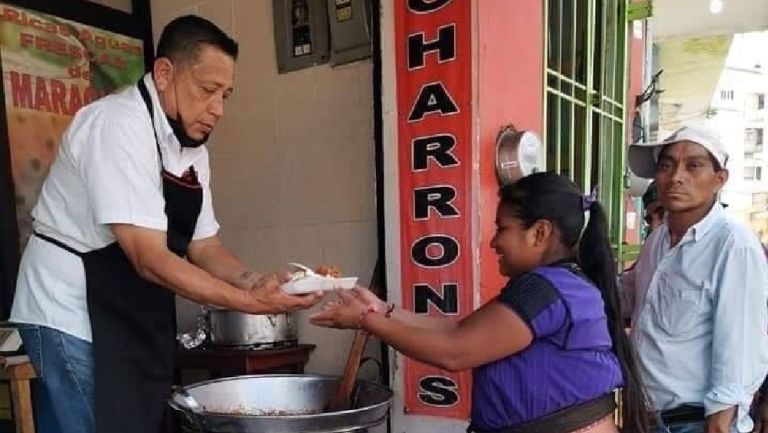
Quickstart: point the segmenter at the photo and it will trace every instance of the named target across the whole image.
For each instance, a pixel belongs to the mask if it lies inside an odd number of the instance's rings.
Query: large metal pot
[[[210,340],[213,344],[223,346],[247,346],[260,344],[296,341],[297,335],[294,317],[290,314],[264,315],[257,315],[222,309],[212,309],[208,311],[210,327]]]
[[[186,432],[217,433],[310,433],[359,432],[386,421],[393,396],[392,391],[380,384],[361,380],[357,381],[352,397],[352,409],[344,411],[323,413],[324,408],[330,400],[338,386],[340,378],[331,376],[307,375],[255,375],[234,377],[203,382],[175,390],[169,400],[169,405],[181,414],[182,427]]]

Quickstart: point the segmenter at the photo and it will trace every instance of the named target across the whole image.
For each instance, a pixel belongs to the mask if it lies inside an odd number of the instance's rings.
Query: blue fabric
[[[472,415],[472,425],[479,430],[496,430],[535,420],[543,416],[568,407],[593,400],[609,393],[624,384],[618,360],[613,352],[601,295],[597,288],[575,269],[564,266],[552,266],[539,268],[508,283],[497,300],[518,313],[531,329],[535,339],[529,346],[520,352],[479,367],[474,370]],[[554,290],[557,296],[541,296]],[[543,305],[543,300],[547,300],[548,305]]]
[[[93,420],[93,371],[91,343],[54,329],[35,325],[19,324],[19,331],[26,351],[39,379],[32,381],[35,423],[37,433],[94,433]]]

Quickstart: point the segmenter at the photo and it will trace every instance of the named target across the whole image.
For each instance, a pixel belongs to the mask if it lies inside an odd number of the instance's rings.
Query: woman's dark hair
[[[549,172],[526,176],[515,183],[503,187],[500,191],[500,206],[506,206],[515,217],[520,219],[524,227],[529,228],[539,220],[549,220],[559,231],[561,243],[576,256],[578,263],[587,277],[597,286],[604,302],[610,335],[613,343],[612,348],[618,359],[622,370],[625,386],[622,394],[623,404],[623,432],[646,433],[649,429],[647,401],[638,369],[634,350],[624,329],[617,280],[617,267],[608,234],[608,222],[601,205],[595,200],[586,199],[576,185],[565,177]],[[585,213],[588,209],[589,220],[585,229]]]
[[[157,48],[157,58],[165,57],[177,64],[185,64],[194,63],[197,59],[198,52],[203,45],[211,45],[236,60],[238,55],[238,44],[217,26],[206,19],[195,15],[188,15],[176,18],[167,24],[162,31]]]

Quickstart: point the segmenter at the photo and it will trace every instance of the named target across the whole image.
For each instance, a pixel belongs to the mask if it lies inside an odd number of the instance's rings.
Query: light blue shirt
[[[760,244],[749,228],[727,216],[719,204],[714,206],[707,216],[688,230],[678,245],[670,248],[670,233],[666,224],[657,228],[647,240],[634,270],[623,280],[625,305],[632,314],[632,338],[638,353],[640,369],[653,407],[657,410],[671,409],[685,403],[703,404],[707,415],[738,405],[734,432],[750,432],[753,426],[748,411],[752,398],[768,372],[768,265]]]

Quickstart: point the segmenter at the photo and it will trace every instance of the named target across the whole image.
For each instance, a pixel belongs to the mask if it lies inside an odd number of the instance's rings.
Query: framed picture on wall
[[[0,62],[3,102],[0,106],[0,247],[0,318],[7,318],[12,300],[19,257],[31,232],[32,219],[31,213],[49,168],[55,158],[62,135],[76,112],[83,106],[101,97],[135,83],[144,73],[152,57],[151,19],[149,13],[149,0],[134,1],[107,0],[97,3],[81,0],[56,1],[0,1]],[[99,3],[114,3],[117,7],[109,7]]]

